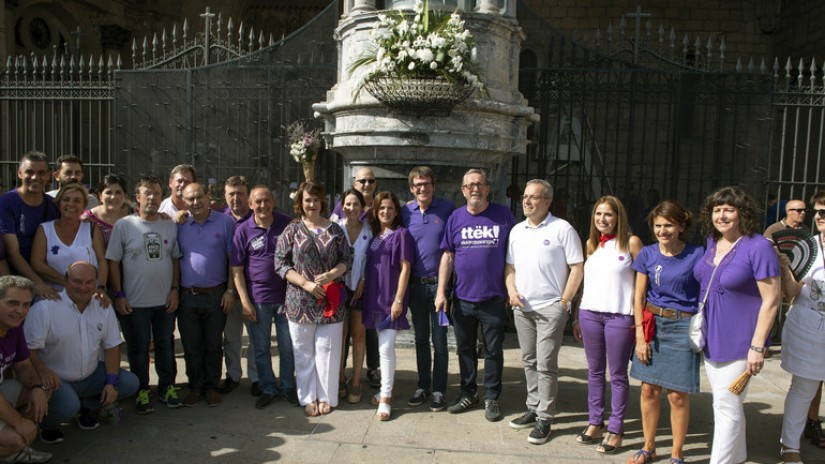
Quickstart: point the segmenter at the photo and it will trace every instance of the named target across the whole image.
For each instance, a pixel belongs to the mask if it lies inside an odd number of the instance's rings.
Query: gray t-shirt
[[[106,254],[108,260],[122,262],[123,289],[130,304],[134,308],[156,307],[165,305],[167,296],[170,290],[173,279],[173,258],[180,258],[181,254],[177,240],[177,226],[173,221],[159,219],[153,222],[146,221],[135,215],[122,218],[116,222],[112,231]]]

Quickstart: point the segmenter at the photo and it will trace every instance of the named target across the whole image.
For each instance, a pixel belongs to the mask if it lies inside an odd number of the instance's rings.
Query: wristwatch
[[[41,384],[35,384],[31,386],[31,390],[38,389],[40,389],[44,391],[44,392],[48,392],[49,390],[45,385]]]
[[[763,346],[764,347],[759,347],[751,344],[750,349],[751,350],[758,353],[764,354],[766,348]]]

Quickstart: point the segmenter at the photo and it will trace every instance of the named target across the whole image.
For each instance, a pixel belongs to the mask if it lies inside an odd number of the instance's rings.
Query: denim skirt
[[[637,359],[634,348],[630,376],[636,379],[649,384],[658,385],[666,389],[682,392],[691,393],[699,392],[700,379],[699,368],[701,360],[699,354],[692,351],[690,347],[688,334],[690,318],[670,319],[655,315],[656,331],[654,338],[651,342],[651,358],[648,364],[644,364]]]

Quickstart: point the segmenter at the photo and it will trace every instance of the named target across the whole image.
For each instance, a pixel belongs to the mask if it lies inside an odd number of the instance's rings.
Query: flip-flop
[[[648,464],[653,462],[657,457],[655,450],[649,451],[641,449],[637,451],[629,458],[628,457],[627,464]]]

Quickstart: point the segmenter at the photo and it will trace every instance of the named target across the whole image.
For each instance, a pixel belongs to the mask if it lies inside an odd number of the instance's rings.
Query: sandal
[[[802,461],[799,449],[787,448],[780,448],[780,455],[782,458],[784,464],[802,464]],[[786,455],[796,455],[794,456],[790,456],[786,457]]]
[[[825,433],[823,433],[822,424],[820,420],[816,419],[807,419],[804,431],[804,435],[813,445],[821,448],[825,448]]]
[[[390,419],[391,411],[391,407],[390,403],[380,402],[377,409],[376,414],[376,418],[380,421],[387,421]]]
[[[356,404],[361,402],[362,394],[362,389],[360,385],[358,386],[349,386],[349,392],[347,398],[348,403],[352,404]]]
[[[589,424],[588,427],[577,436],[576,440],[579,444],[586,445],[594,444],[595,442],[603,436],[604,428],[604,424],[595,425],[593,424]],[[596,428],[596,431],[589,435],[587,433],[591,427]]]
[[[318,413],[325,415],[331,413],[333,408],[332,407],[329,403],[325,402],[319,402],[318,407]]]
[[[627,464],[648,464],[653,462],[657,457],[655,450],[649,451],[642,449],[640,449],[627,459]],[[678,462],[674,462],[675,457],[671,459],[671,464],[679,464]]]
[[[622,444],[622,438],[623,434],[619,434],[608,431],[604,435],[603,439],[596,449],[596,451],[605,454],[614,454],[621,448]],[[612,445],[609,443],[613,440],[615,444]],[[614,437],[618,438],[614,440]]]
[[[671,457],[669,463],[670,464],[685,464],[685,461],[681,459]]]
[[[310,417],[315,417],[319,415],[317,402],[313,402],[308,404],[304,406],[305,414]]]

